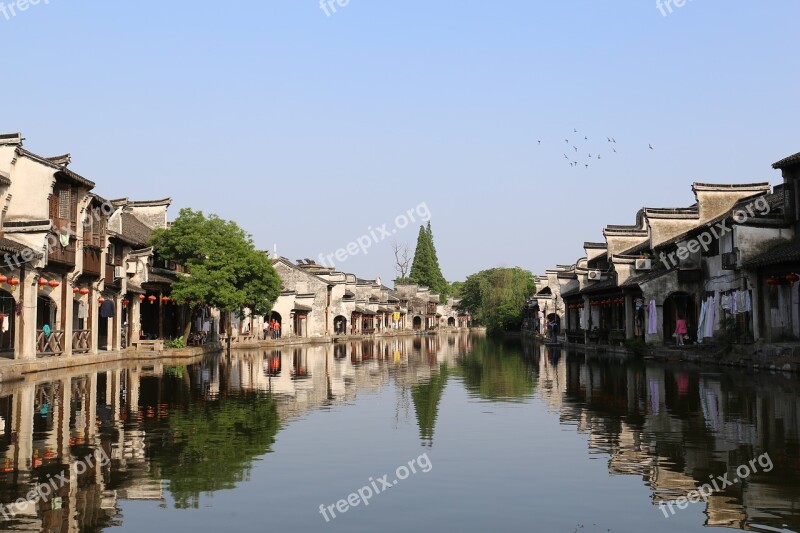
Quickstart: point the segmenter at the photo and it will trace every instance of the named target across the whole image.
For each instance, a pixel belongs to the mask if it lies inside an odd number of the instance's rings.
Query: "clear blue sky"
[[[23,131],[28,149],[46,155],[73,153],[71,168],[99,184],[95,191],[106,197],[174,198],[173,215],[188,206],[234,219],[252,233],[257,244],[293,259],[331,253],[373,228],[424,202],[429,207],[442,270],[450,281],[491,266],[520,266],[537,272],[581,257],[583,241],[601,241],[603,225],[632,223],[638,207],[685,206],[693,202],[690,182],[781,181],[770,163],[800,150],[798,131],[800,80],[798,69],[800,3],[794,0],[732,1],[693,0],[664,17],[652,1],[382,1],[353,0],[327,17],[317,0],[191,2],[43,0],[8,19],[0,13],[0,33],[5,50],[2,131]],[[365,277],[393,278],[393,253],[387,240],[337,266]],[[414,248],[417,226],[395,234]]]

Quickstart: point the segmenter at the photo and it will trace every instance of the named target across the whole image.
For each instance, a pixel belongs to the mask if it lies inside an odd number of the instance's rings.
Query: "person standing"
[[[688,333],[688,329],[686,320],[680,316],[677,317],[675,333],[678,346],[684,346],[684,336]]]

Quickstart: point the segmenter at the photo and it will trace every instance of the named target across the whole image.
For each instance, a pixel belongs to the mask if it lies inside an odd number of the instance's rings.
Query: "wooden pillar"
[[[624,295],[625,329],[626,339],[630,339],[634,338],[635,329],[634,326],[635,311],[633,293],[627,293]]]
[[[99,323],[96,318],[97,315],[96,310],[96,304],[94,287],[90,284],[89,289],[88,287],[89,292],[87,295],[87,321],[88,329],[90,329],[90,353],[95,354],[98,352],[99,338],[98,339],[99,329]]]

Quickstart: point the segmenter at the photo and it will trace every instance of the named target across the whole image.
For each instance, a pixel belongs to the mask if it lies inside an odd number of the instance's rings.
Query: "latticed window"
[[[65,220],[69,220],[70,208],[71,204],[70,197],[70,189],[61,189],[59,192],[59,205],[58,218]]]

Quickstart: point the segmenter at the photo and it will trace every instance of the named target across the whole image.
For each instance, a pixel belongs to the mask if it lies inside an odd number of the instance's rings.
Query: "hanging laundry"
[[[102,304],[100,311],[100,318],[111,318],[115,317],[115,306],[113,300],[109,299],[105,299]]]
[[[648,334],[657,334],[657,315],[656,304],[655,300],[650,299],[648,306]]]
[[[707,300],[703,300],[701,304],[700,316],[699,316],[697,328],[697,340],[698,344],[702,343],[704,335],[705,327],[705,323],[707,315],[708,309],[708,305]]]
[[[707,312],[705,328],[705,337],[713,337],[714,326],[715,318],[715,310],[716,298],[713,296],[709,298],[710,302]]]
[[[731,298],[730,294],[727,293],[720,296],[720,304],[721,308],[725,310],[730,311],[731,307]]]

